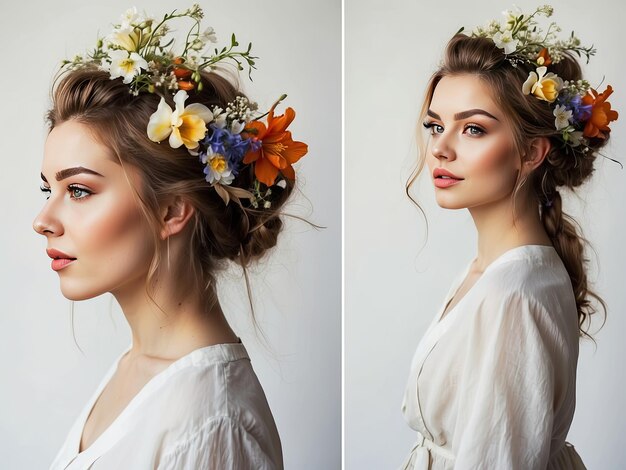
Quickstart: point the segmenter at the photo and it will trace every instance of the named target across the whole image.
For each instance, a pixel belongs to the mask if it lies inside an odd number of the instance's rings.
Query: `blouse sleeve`
[[[181,442],[176,443],[173,448],[165,451],[156,470],[235,470],[244,469],[281,470],[263,450],[256,439],[240,424],[234,419],[227,417],[219,417],[208,422],[193,435]]]
[[[558,364],[558,333],[543,306],[531,298],[515,293],[504,299],[483,301],[472,327],[476,331],[467,331],[470,338],[464,357],[465,364],[459,385],[459,413],[454,433],[455,470],[478,469],[546,469],[549,459],[554,413],[555,376],[554,369]]]

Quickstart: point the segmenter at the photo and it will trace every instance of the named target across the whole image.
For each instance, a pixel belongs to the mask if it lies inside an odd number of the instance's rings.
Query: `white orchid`
[[[555,116],[555,126],[557,130],[562,130],[569,126],[573,114],[571,110],[569,110],[563,105],[559,105],[557,104],[552,114]]]
[[[212,121],[214,117],[212,112],[203,104],[194,103],[184,107],[184,103],[188,96],[186,90],[179,90],[173,98],[177,109],[173,110],[162,97],[157,109],[151,116],[147,128],[148,137],[155,142],[159,142],[169,137],[169,143],[171,147],[178,148],[184,144],[190,151],[198,148],[198,142],[206,135],[206,125]]]
[[[135,76],[141,72],[141,69],[148,70],[148,64],[145,59],[135,52],[130,52],[123,50],[115,50],[109,52],[110,63],[102,60],[100,68],[104,70],[109,71],[111,80],[119,77],[123,77],[123,83],[128,84],[132,81]]]
[[[518,40],[513,38],[510,30],[506,30],[505,32],[498,32],[493,35],[493,40],[495,44],[498,48],[503,49],[505,54],[509,54],[514,53],[516,49],[518,44]]]

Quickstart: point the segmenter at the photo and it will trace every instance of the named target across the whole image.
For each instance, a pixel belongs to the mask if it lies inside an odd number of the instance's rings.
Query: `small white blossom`
[[[135,52],[130,52],[123,50],[115,50],[109,52],[111,63],[109,64],[103,61],[102,65],[100,66],[111,73],[110,79],[114,79],[119,77],[123,77],[123,83],[128,84],[132,81],[135,76],[140,73],[141,69],[147,70],[148,65],[145,59]]]
[[[584,139],[583,135],[583,131],[573,131],[568,133],[567,132],[567,136],[566,140],[571,143],[569,144],[573,147],[576,147],[582,144]]]
[[[555,126],[557,130],[561,130],[569,126],[570,122],[572,118],[572,111],[567,109],[565,106],[557,104],[552,114],[555,116]]]
[[[122,14],[120,19],[121,25],[121,29],[126,29],[138,25],[143,22],[143,18],[138,14],[136,6],[128,9]]]
[[[508,30],[503,33],[498,31],[492,38],[495,44],[499,48],[504,49],[504,54],[509,54],[513,53],[516,49],[518,44],[518,40],[514,39],[511,34],[511,31]]]
[[[209,27],[202,33],[201,38],[204,43],[210,42],[212,43],[216,43],[217,41],[217,37],[213,27]]]

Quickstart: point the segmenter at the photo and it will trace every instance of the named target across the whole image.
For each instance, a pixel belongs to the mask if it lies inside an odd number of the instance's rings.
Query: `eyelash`
[[[71,184],[67,186],[68,192],[72,193],[74,191],[80,191],[85,193],[88,195],[81,197],[72,197],[70,198],[79,201],[83,200],[87,198],[92,194],[94,194],[92,192],[84,188],[82,188],[73,184]],[[51,189],[43,186],[41,186],[40,189],[43,192],[51,193]],[[50,196],[49,196],[45,199],[48,200]]]
[[[443,127],[433,122],[424,122],[423,124],[424,128],[428,130],[431,135],[436,135],[435,131],[434,133],[434,128],[437,127]]]
[[[477,130],[478,131],[477,135],[475,132],[474,134],[470,133],[471,136],[480,136],[486,134],[485,130],[481,127],[477,125],[473,124],[468,124],[464,127],[464,131],[471,129]],[[425,129],[429,130],[431,135],[436,135],[440,133],[435,133],[433,129],[436,127],[442,128],[442,126],[433,122],[424,122],[423,125]]]

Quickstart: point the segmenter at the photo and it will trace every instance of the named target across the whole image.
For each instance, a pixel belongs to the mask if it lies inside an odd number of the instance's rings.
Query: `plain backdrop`
[[[424,218],[404,195],[404,183],[417,156],[415,138],[419,109],[427,80],[439,62],[447,40],[463,25],[468,31],[493,19],[502,20],[501,12],[512,7],[512,2],[494,1],[468,2],[459,0],[438,2],[385,0],[345,0],[345,446],[346,469],[391,469],[399,466],[411,450],[417,436],[404,421],[400,408],[412,356],[421,337],[439,307],[452,281],[476,255],[476,235],[472,220],[467,210],[451,211],[437,207],[427,170],[412,191],[428,215],[428,237]],[[565,200],[564,210],[576,216],[598,255],[589,254],[594,266],[589,276],[609,306],[607,323],[596,336],[597,351],[589,341],[582,341],[579,359],[576,414],[568,437],[590,469],[622,469],[626,458],[623,436],[626,432],[626,410],[624,406],[626,343],[622,338],[626,329],[624,282],[626,255],[623,245],[625,229],[626,170],[600,157],[591,183],[576,197]],[[626,3],[602,0],[596,1],[552,1],[555,11],[552,19],[562,26],[564,36],[573,29],[584,44],[594,44],[598,52],[584,68],[591,83],[602,90],[610,83],[615,91],[609,100],[622,116],[612,124],[612,141],[604,153],[626,163],[626,72],[623,35]],[[531,12],[541,3],[521,0],[515,2],[526,12]]]
[[[241,270],[233,269],[222,278],[220,294],[224,309],[248,349],[281,433],[286,469],[339,469],[341,454],[341,1],[294,2],[289,0],[274,0],[262,3],[242,0],[234,2],[199,2],[206,13],[202,25],[215,27],[219,44],[227,45],[233,31],[244,48],[251,40],[254,54],[259,58],[250,83],[245,72],[240,79],[247,94],[266,110],[283,93],[290,95],[277,112],[291,105],[298,115],[290,127],[296,139],[309,143],[309,152],[296,166],[301,191],[288,210],[326,228],[318,231],[300,220],[288,219],[276,250],[251,273],[255,310],[269,346],[253,328]],[[103,37],[133,3],[127,0],[96,2],[57,0],[53,2],[15,2],[4,5],[0,17],[0,49],[5,61],[0,80],[2,99],[0,118],[1,191],[0,348],[0,467],[19,470],[48,468],[70,427],[106,371],[130,341],[130,331],[117,303],[110,294],[75,304],[73,336],[69,301],[61,295],[58,278],[45,252],[46,240],[32,230],[32,222],[47,197],[39,191],[42,154],[46,133],[44,121],[52,78],[61,60],[95,47],[98,31]],[[192,1],[139,0],[134,5],[155,17],[191,6]],[[179,23],[178,30],[186,33],[189,23]]]

